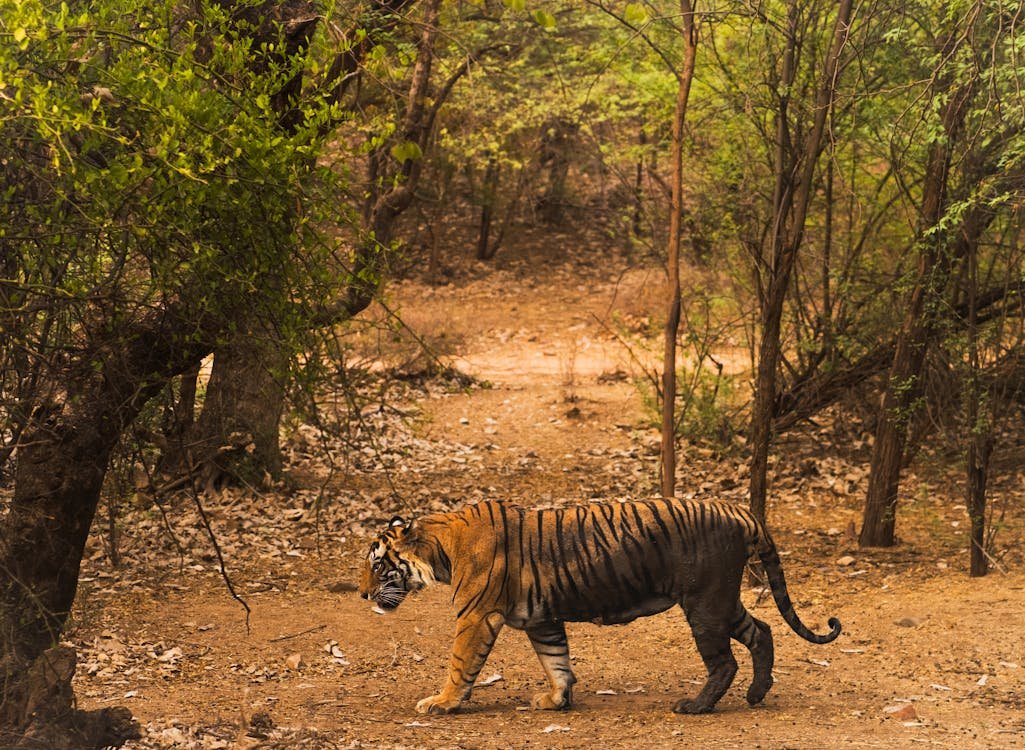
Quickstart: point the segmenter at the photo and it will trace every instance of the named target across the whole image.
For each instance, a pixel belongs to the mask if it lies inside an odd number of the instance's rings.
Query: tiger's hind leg
[[[693,699],[682,699],[672,707],[675,713],[696,714],[711,712],[716,704],[729,688],[739,668],[730,647],[731,629],[730,612],[724,612],[719,597],[707,593],[702,596],[686,597],[681,603],[709,676],[700,693]]]
[[[774,647],[770,628],[767,624],[751,616],[738,599],[733,623],[731,627],[731,637],[744,645],[751,653],[754,675],[746,697],[748,703],[753,706],[762,701],[773,683],[772,671],[774,660]]]
[[[572,701],[572,687],[576,679],[571,669],[565,627],[563,623],[545,623],[539,626],[526,628],[526,633],[538,657],[547,676],[551,688],[550,692],[542,692],[533,696],[532,705],[535,709],[556,710],[569,708]]]

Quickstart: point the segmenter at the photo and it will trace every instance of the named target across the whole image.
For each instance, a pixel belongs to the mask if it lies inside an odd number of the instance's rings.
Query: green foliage
[[[0,205],[0,234],[15,274],[6,279],[23,306],[48,311],[67,336],[76,336],[99,314],[113,336],[120,325],[169,301],[187,302],[196,325],[182,334],[189,337],[256,313],[289,318],[288,300],[310,293],[312,282],[292,260],[302,250],[306,267],[317,267],[316,255],[329,249],[311,240],[337,178],[315,161],[324,143],[318,130],[334,112],[317,100],[306,102],[302,124],[293,133],[281,127],[273,99],[304,62],[277,54],[284,44],[280,30],[255,50],[246,24],[231,21],[220,4],[197,4],[191,12],[174,2],[140,4],[110,0],[73,12],[68,4],[0,0],[1,32],[18,44],[0,44],[0,142],[3,146],[4,195]],[[208,327],[210,317],[223,323]]]

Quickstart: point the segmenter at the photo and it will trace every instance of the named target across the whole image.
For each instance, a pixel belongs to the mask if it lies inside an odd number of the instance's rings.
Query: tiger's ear
[[[406,526],[406,521],[400,516],[394,516],[389,523],[389,528],[393,527],[402,526]]]

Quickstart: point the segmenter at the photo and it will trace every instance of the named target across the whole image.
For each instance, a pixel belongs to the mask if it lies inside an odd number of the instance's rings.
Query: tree
[[[675,497],[676,461],[676,360],[677,340],[681,311],[680,260],[681,221],[683,213],[683,142],[688,100],[694,75],[698,39],[694,8],[689,0],[679,0],[682,23],[683,61],[679,75],[678,90],[672,130],[673,145],[671,158],[672,180],[672,194],[667,259],[669,304],[664,334],[662,389],[661,457],[661,475],[662,493],[664,497]]]
[[[299,346],[285,339],[274,320],[254,320],[219,345],[214,353],[213,366],[199,418],[184,431],[169,436],[164,470],[192,473],[194,481],[210,488],[226,481],[256,484],[279,476],[282,464],[278,435],[290,378],[290,359]],[[366,55],[388,36],[402,19],[401,13],[415,0],[374,0],[359,10],[315,95],[320,96],[326,106],[351,111],[355,103],[345,98]],[[358,314],[371,303],[382,273],[380,260],[388,251],[387,243],[377,242],[370,226],[365,228],[348,268],[331,263],[336,272],[346,275],[350,282],[327,307],[317,313],[323,325],[343,321]],[[289,116],[278,116],[282,129],[293,136],[303,125],[304,114],[293,107]],[[301,92],[303,77],[301,72],[290,80],[294,97]],[[339,112],[319,125],[322,133],[342,117]],[[255,17],[264,13],[263,5],[257,5],[247,13]],[[259,29],[259,18],[248,18],[251,28]],[[184,403],[179,411],[193,411],[194,403]],[[253,43],[257,45],[268,42],[257,35]]]
[[[15,461],[13,498],[0,524],[0,723],[48,747],[117,745],[133,732],[127,711],[107,710],[94,717],[72,709],[73,650],[57,644],[74,600],[81,557],[111,456],[121,436],[152,398],[251,320],[274,320],[284,329],[299,328],[303,300],[324,298],[323,279],[310,280],[300,269],[329,263],[333,245],[314,241],[327,199],[336,194],[333,176],[315,163],[332,111],[319,98],[300,102],[299,74],[317,16],[306,2],[246,5],[213,4],[143,6],[111,0],[79,10],[7,2],[0,7],[9,43],[0,47],[3,100],[0,119],[4,200],[0,202],[4,278],[0,286],[0,318],[4,323],[2,396],[7,418],[3,435]],[[301,126],[286,127],[302,105]]]
[[[496,51],[491,44],[466,54],[463,50],[440,84],[431,80],[438,66],[441,0],[427,0],[420,4],[421,15],[409,19],[399,15],[415,5],[411,0],[374,1],[347,35],[350,45],[338,54],[329,75],[357,77],[363,57],[375,48],[365,43],[369,37],[381,44],[391,40],[412,62],[402,89],[367,92],[369,85],[359,89],[361,95],[346,101],[338,100],[349,88],[339,83],[332,91],[330,104],[353,111],[363,104],[361,97],[391,100],[393,106],[384,117],[360,124],[371,133],[362,221],[355,238],[351,264],[344,269],[348,284],[336,298],[320,302],[310,318],[311,337],[318,329],[345,323],[370,306],[387,271],[386,261],[398,243],[397,222],[414,202],[435,129],[438,113],[464,75],[486,55]],[[264,325],[243,330],[217,351],[203,410],[188,442],[202,465],[201,475],[207,484],[225,481],[259,481],[266,476],[277,477],[281,464],[278,439],[289,376],[290,347],[273,326]],[[412,39],[388,39],[401,30]]]
[[[991,99],[1005,93],[1002,89],[1014,80],[1000,73],[1005,53],[1003,44],[1014,31],[1004,23],[1007,9],[974,1],[948,7],[940,30],[920,28],[919,33],[933,40],[934,50],[922,117],[927,124],[928,144],[917,195],[916,264],[903,303],[904,316],[898,333],[877,422],[869,482],[859,542],[862,546],[892,546],[895,542],[896,512],[900,475],[908,445],[909,429],[923,397],[923,368],[929,348],[937,341],[948,313],[949,285],[961,263],[973,263],[975,250],[996,216],[994,207],[1007,200],[1009,190],[1022,186],[1015,161],[1022,127],[1020,113],[1012,109],[1010,117],[999,123],[992,120]],[[973,464],[988,453],[984,446],[975,446]],[[922,129],[915,124],[915,138]],[[970,304],[977,313],[977,299]]]
[[[750,503],[755,516],[765,520],[768,456],[777,399],[777,370],[780,359],[780,335],[783,307],[791,281],[791,277],[803,239],[809,209],[815,188],[818,161],[825,142],[826,124],[835,103],[838,79],[844,67],[844,54],[850,32],[852,1],[843,0],[837,5],[830,42],[820,68],[809,122],[791,119],[790,99],[797,79],[798,57],[807,29],[800,26],[802,6],[795,0],[787,4],[786,25],[782,28],[784,48],[777,81],[778,101],[774,116],[776,130],[774,164],[775,174],[770,227],[765,237],[766,246],[759,256],[758,272],[761,277],[761,327],[749,441],[751,446]]]

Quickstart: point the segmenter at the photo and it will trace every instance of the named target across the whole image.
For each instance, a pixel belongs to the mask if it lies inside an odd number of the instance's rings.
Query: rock
[[[836,564],[840,566],[849,566],[855,563],[855,560],[854,556],[846,555],[839,558]]]
[[[268,713],[262,712],[257,712],[252,715],[246,734],[247,736],[258,739],[266,739],[271,731],[275,728],[275,723]]]
[[[895,622],[896,625],[902,627],[915,627],[919,626],[922,622],[922,618],[912,617],[905,617]]]
[[[896,719],[902,721],[918,721],[918,716],[914,706],[911,703],[890,714]]]
[[[303,662],[301,654],[297,652],[289,655],[285,658],[285,663],[288,667],[290,669],[294,671],[299,669]]]

